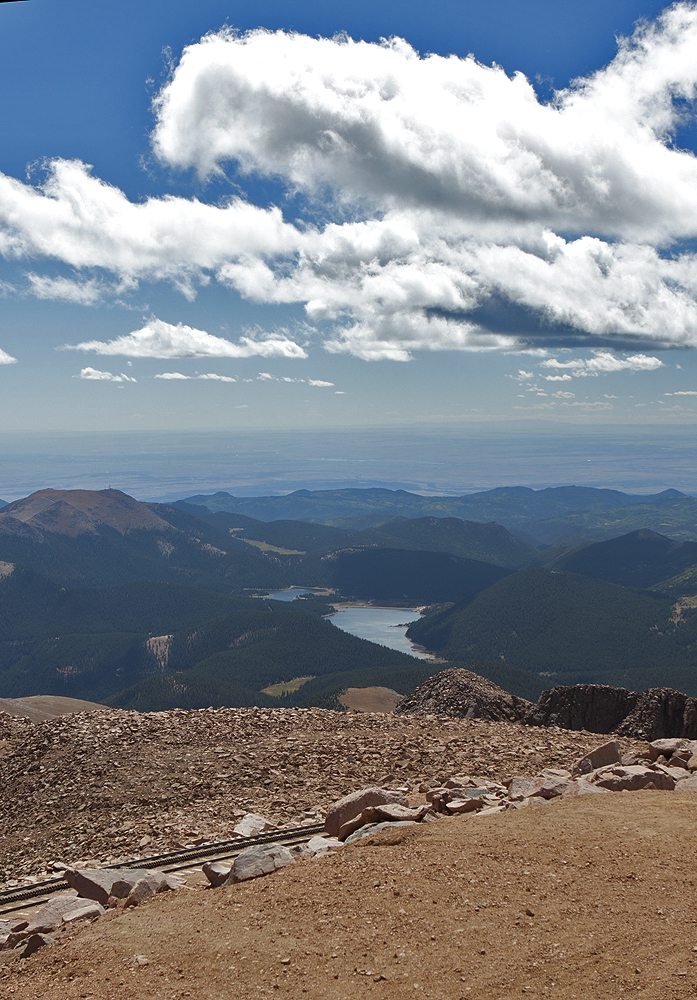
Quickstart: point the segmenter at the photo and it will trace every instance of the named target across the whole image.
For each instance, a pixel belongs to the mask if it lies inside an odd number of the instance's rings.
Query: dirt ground
[[[317,1000],[432,998],[436,1000],[502,1000],[517,996],[615,1000],[624,996],[661,1000],[679,1000],[697,995],[697,922],[694,830],[697,819],[697,796],[646,791],[581,797],[488,817],[467,816],[382,833],[327,857],[301,862],[263,879],[223,889],[185,891],[160,896],[134,910],[114,911],[92,924],[57,935],[56,943],[26,960],[0,955],[0,1000],[74,1000],[90,997],[106,1000],[172,1000],[186,997],[221,1000],[269,997]]]

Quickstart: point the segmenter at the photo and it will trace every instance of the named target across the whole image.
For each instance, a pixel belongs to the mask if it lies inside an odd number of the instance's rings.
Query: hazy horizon
[[[143,500],[169,501],[222,490],[241,496],[284,494],[299,489],[330,489],[377,486],[420,493],[460,495],[501,486],[526,486],[537,489],[550,486],[581,485],[619,489],[629,493],[648,494],[671,488],[697,495],[697,445],[691,428],[602,427],[562,429],[551,423],[538,422],[532,433],[529,426],[481,424],[476,427],[366,428],[358,430],[296,431],[249,431],[233,435],[217,432],[104,434],[85,432],[81,434],[1,433],[0,438],[3,460],[0,476],[0,498],[9,502],[42,488],[71,489],[102,489],[112,486]]]

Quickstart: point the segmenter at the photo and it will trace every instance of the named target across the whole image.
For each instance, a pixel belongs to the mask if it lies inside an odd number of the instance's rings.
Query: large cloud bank
[[[115,275],[120,295],[143,279],[171,281],[190,299],[210,276],[255,302],[301,304],[330,351],[406,361],[416,350],[506,350],[584,347],[633,351],[697,344],[697,259],[679,244],[697,237],[697,158],[673,142],[678,128],[692,118],[697,82],[697,3],[678,3],[621,43],[613,63],[542,104],[527,79],[463,58],[420,55],[401,39],[377,44],[258,31],[242,35],[223,30],[189,46],[155,102],[154,153],[165,166],[210,176],[273,177],[302,196],[304,218],[289,222],[278,208],[262,208],[237,197],[216,205],[178,197],[152,198],[136,205],[77,162],[54,161],[43,184],[34,186],[0,175],[0,253],[13,258],[59,260],[79,270],[100,269]],[[31,275],[36,294],[89,302],[109,284],[91,273],[77,275],[72,286]],[[79,345],[103,353],[152,353],[158,337],[146,329],[107,344]],[[157,353],[160,358],[210,355],[203,331],[189,332],[202,351]]]

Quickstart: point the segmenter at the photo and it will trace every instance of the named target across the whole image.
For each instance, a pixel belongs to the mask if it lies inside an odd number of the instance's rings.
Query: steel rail
[[[286,842],[299,843],[322,832],[324,828],[322,822],[310,825],[269,831],[248,837],[240,837],[137,859],[99,867],[112,870],[123,869],[148,870],[158,866],[160,871],[171,872],[196,867],[199,862],[207,860],[224,860],[238,855],[247,848],[259,844],[282,843]],[[40,904],[44,898],[50,896],[54,891],[70,887],[64,878],[57,877],[28,885],[0,890],[0,915]]]

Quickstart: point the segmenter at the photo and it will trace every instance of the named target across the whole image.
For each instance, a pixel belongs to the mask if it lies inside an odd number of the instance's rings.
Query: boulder
[[[87,902],[73,893],[54,897],[42,907],[23,932],[28,936],[34,933],[49,933],[60,927],[66,916],[85,906]],[[101,915],[104,911],[104,907],[100,906],[97,915]],[[93,902],[89,902],[88,906],[98,906]]]
[[[37,933],[31,935],[26,941],[20,953],[20,958],[27,958],[33,954],[41,948],[53,944],[53,939],[49,936],[42,933]]]
[[[697,775],[692,775],[692,776],[684,778],[678,781],[675,787],[675,792],[697,792]]]
[[[568,787],[562,792],[562,798],[573,797],[586,794],[601,793],[609,794],[609,789],[595,784],[583,777],[579,777],[570,782]]]
[[[601,767],[622,762],[622,754],[621,747],[618,741],[612,740],[601,745],[575,762],[572,769],[572,777],[578,777],[589,773]]]
[[[684,738],[677,737],[656,739],[650,743],[652,759],[656,760],[662,755],[668,758],[681,751],[685,751],[685,760],[689,759],[697,747],[695,741]]]
[[[375,786],[371,786],[351,793],[334,803],[328,812],[325,820],[324,829],[326,834],[333,837],[337,836],[343,825],[360,814],[365,808],[392,803],[408,806],[408,799],[402,793],[383,789]]]
[[[232,867],[219,862],[207,862],[202,866],[202,870],[212,887],[219,887],[225,882],[229,875]]]
[[[243,837],[250,837],[255,835],[261,833],[275,829],[275,825],[258,814],[248,813],[242,819],[234,828],[234,833]]]
[[[228,885],[262,876],[294,863],[294,858],[287,848],[279,845],[271,844],[250,846],[236,858],[229,874],[223,885]]]
[[[131,889],[126,899],[126,907],[138,906],[147,899],[155,895],[156,890],[152,880],[146,877],[138,880]]]
[[[91,869],[85,870],[65,869],[64,876],[69,885],[77,890],[79,896],[97,901],[104,907],[108,905],[109,897],[127,898],[136,883],[146,878],[150,880],[155,892],[160,892],[179,889],[181,883],[178,879],[162,872],[137,869]]]
[[[611,791],[635,791],[647,788],[662,790],[673,790],[676,784],[675,779],[663,770],[637,765],[621,766],[617,765],[600,769],[593,773],[592,782]]]
[[[62,924],[71,924],[80,920],[97,918],[105,912],[104,907],[95,901],[84,900],[86,901],[78,901],[82,904],[62,916]]]
[[[571,782],[568,780],[538,776],[533,778],[517,777],[512,780],[508,790],[508,796],[511,801],[519,801],[526,798],[540,798],[548,800],[562,795]]]
[[[387,804],[367,807],[357,816],[342,825],[337,835],[338,840],[343,841],[357,829],[365,825],[386,822],[410,821],[419,822],[429,810],[428,806],[417,807],[413,809],[403,805],[387,803]]]
[[[445,804],[445,811],[449,814],[462,814],[471,812],[475,812],[483,808],[488,800],[483,797],[468,797],[463,799],[457,798],[451,800]]]
[[[331,850],[343,847],[343,843],[337,838],[318,836],[311,837],[307,845],[309,850],[314,854],[321,855]]]

